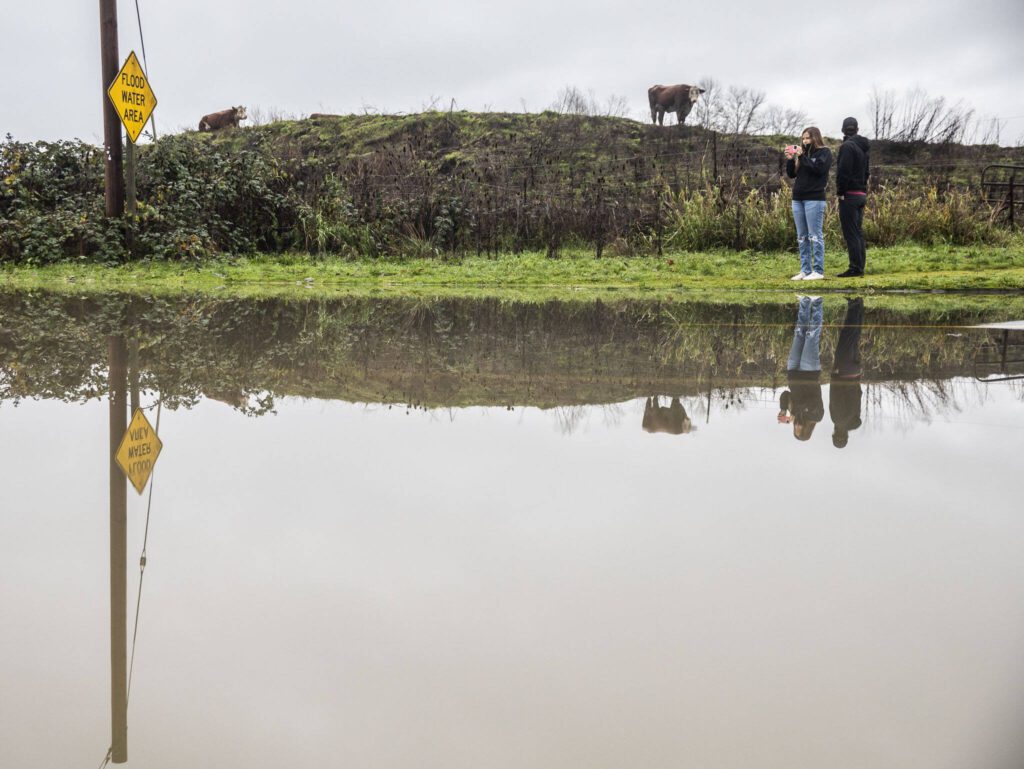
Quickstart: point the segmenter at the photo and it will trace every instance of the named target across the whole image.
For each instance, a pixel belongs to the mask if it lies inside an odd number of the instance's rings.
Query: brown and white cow
[[[666,112],[676,112],[678,124],[682,124],[704,90],[696,86],[681,84],[665,86],[660,84],[650,87],[648,93],[652,119],[652,123],[663,125],[664,116]]]
[[[203,116],[199,124],[199,131],[213,131],[222,129],[230,126],[238,128],[240,121],[247,119],[246,109],[243,105],[224,110]]]

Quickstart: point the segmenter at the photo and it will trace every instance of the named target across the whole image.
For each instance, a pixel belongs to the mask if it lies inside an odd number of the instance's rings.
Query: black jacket
[[[838,195],[842,196],[849,192],[866,192],[868,179],[870,174],[870,165],[869,161],[870,143],[866,138],[858,135],[846,137],[838,152],[836,182]]]
[[[810,421],[819,422],[823,419],[824,409],[820,379],[820,372],[795,371],[787,371],[789,388],[791,394],[789,408],[794,417],[804,422]]]
[[[835,427],[840,430],[847,432],[858,429],[862,424],[862,389],[860,377],[855,379],[833,379],[829,386],[829,413]]]
[[[796,168],[795,158],[788,160],[786,168],[788,177],[796,179],[793,189],[793,200],[798,201],[817,200],[826,201],[825,189],[828,181],[828,175],[832,162],[832,153],[826,146],[804,154],[800,159],[800,168]]]

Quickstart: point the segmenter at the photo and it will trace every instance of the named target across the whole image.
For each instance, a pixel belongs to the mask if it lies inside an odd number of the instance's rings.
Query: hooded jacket
[[[870,142],[859,134],[845,137],[838,153],[836,165],[837,169],[836,183],[838,196],[843,196],[849,192],[867,192],[867,183],[870,173],[869,155],[870,151]]]

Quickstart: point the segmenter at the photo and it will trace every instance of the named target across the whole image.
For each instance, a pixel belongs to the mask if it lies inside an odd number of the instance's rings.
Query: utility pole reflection
[[[127,761],[127,557],[126,509],[127,503],[127,479],[115,460],[116,451],[127,428],[127,347],[123,336],[110,336],[108,340],[109,374],[109,434],[110,456],[109,479],[110,545],[111,703],[112,734],[111,760],[115,763],[123,763]]]

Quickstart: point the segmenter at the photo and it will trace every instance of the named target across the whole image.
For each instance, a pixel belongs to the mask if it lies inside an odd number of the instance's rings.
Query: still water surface
[[[753,307],[664,303],[542,305],[367,300],[299,303],[0,295],[0,766],[96,767],[110,740],[106,354],[111,333],[137,339],[141,404],[159,409],[164,450],[156,469],[129,721],[129,766],[590,767],[1019,767],[1024,686],[1024,520],[1019,509],[1024,410],[1016,337],[967,325],[1007,318],[992,310],[942,318],[834,300]],[[129,614],[132,621],[147,497],[129,501]]]

